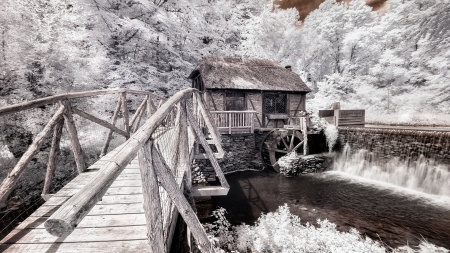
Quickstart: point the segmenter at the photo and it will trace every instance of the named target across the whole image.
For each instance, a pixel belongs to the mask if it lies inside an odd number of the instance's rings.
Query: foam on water
[[[408,159],[402,160],[398,158],[393,158],[387,161],[381,159],[377,159],[374,155],[366,150],[360,150],[352,154],[348,145],[346,145],[342,154],[335,161],[333,171],[340,172],[343,176],[348,175],[348,176],[357,177],[372,181],[379,184],[386,184],[399,187],[403,189],[435,196],[437,198],[450,198],[450,172],[448,166],[441,165],[436,163],[432,160],[421,156],[415,161]]]

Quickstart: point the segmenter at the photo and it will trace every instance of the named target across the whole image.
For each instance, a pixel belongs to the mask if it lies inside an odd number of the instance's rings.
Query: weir
[[[349,128],[341,128],[339,130],[339,140],[338,147],[341,154],[335,161],[333,166],[333,170],[342,172],[347,174],[387,183],[430,194],[444,196],[450,196],[450,149],[450,132],[423,131],[407,130],[381,129]]]

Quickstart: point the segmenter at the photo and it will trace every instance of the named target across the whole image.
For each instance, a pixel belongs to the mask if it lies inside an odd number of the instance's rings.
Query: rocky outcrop
[[[296,177],[302,174],[315,173],[325,171],[329,169],[332,164],[334,156],[334,153],[325,153],[305,156],[296,154],[297,153],[293,152],[283,157],[278,160],[278,164],[280,168],[280,174],[281,174],[287,177]]]

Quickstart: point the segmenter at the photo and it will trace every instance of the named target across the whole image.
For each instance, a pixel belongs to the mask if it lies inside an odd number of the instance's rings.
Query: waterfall
[[[372,152],[362,149],[352,154],[349,145],[345,145],[343,152],[335,161],[333,170],[356,176],[378,181],[384,182],[418,191],[430,194],[446,196],[450,196],[450,172],[449,167],[437,163],[432,159],[428,159],[421,155],[417,159],[413,161],[409,158],[401,159],[397,157],[390,158],[389,160],[379,159]]]

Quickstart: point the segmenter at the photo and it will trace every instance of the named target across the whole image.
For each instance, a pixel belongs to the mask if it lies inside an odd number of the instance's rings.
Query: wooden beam
[[[187,117],[189,124],[191,127],[196,137],[196,139],[203,147],[216,173],[216,175],[221,183],[222,187],[229,188],[228,182],[227,182],[222,170],[215,157],[212,151],[203,134],[191,112],[187,109]]]
[[[154,106],[152,99],[151,101],[151,96],[148,96],[146,97],[147,101],[147,119],[151,117],[152,113],[151,112],[152,107],[156,112],[155,104]]]
[[[197,241],[200,248],[201,252],[206,252],[215,253],[211,243],[208,238],[206,233],[203,228],[197,216],[184,196],[176,182],[171,170],[167,165],[164,160],[164,159],[157,149],[152,145],[153,164],[158,178],[162,186],[166,191],[173,202]]]
[[[74,159],[76,163],[78,172],[81,173],[85,171],[86,170],[86,166],[84,158],[83,153],[78,137],[77,129],[76,128],[72,113],[72,109],[69,101],[62,101],[62,103],[66,108],[64,115],[66,129],[67,129],[71,143],[72,150],[74,155]]]
[[[152,96],[159,99],[164,100],[164,98],[150,92],[145,91],[131,90],[121,88],[119,89],[96,90],[90,91],[76,92],[51,96],[34,100],[21,103],[0,108],[0,116],[6,115],[12,113],[38,107],[49,104],[52,104],[60,101],[78,98],[90,97],[95,96],[109,94],[120,93],[127,92],[133,94],[143,94]]]
[[[49,193],[52,181],[53,180],[56,168],[56,163],[59,152],[60,146],[60,142],[62,134],[62,131],[64,123],[64,119],[61,115],[58,120],[57,124],[54,127],[53,135],[50,153],[49,154],[49,161],[48,161],[46,173],[42,195],[46,195]]]
[[[108,160],[90,180],[90,181],[58,209],[45,223],[46,230],[51,234],[59,237],[69,235],[98,201],[101,199],[109,187],[120,174],[128,163],[135,157],[138,151],[150,137],[172,109],[173,105],[177,103],[187,95],[197,91],[194,89],[186,89],[177,93],[164,103],[160,109],[153,114],[151,118],[146,121],[144,125],[123,144],[113,151],[117,154]]]
[[[113,126],[114,124],[114,127],[117,121],[117,118],[119,114],[121,106],[121,96],[119,96],[119,98],[111,120]],[[101,152],[101,156],[102,156],[106,155],[112,135],[114,131],[112,130],[110,130],[108,134],[104,145]]]
[[[88,113],[78,109],[74,107],[72,107],[72,111],[73,113],[83,117],[91,121],[107,128],[127,138],[129,138],[129,134],[128,134],[124,131],[118,128],[112,124],[108,123],[108,122],[98,118]]]
[[[257,114],[257,112],[255,113],[256,115],[256,117],[260,127],[263,127],[262,123]],[[249,100],[252,107],[255,112],[256,110],[256,109],[251,99],[249,97],[248,101]]]
[[[46,138],[50,133],[55,125],[58,123],[58,119],[62,116],[65,110],[65,106],[60,106],[53,116],[41,132],[37,135],[32,143],[27,150],[22,156],[13,169],[7,176],[3,181],[0,187],[0,207],[4,206],[7,199],[9,195],[12,191],[17,183],[25,168],[34,156],[39,150]]]
[[[142,109],[139,113],[138,117],[137,115],[137,120],[136,124],[133,127],[131,131],[132,131],[132,133],[136,132],[136,131],[139,127],[140,123],[142,119],[142,117],[144,113],[145,109]]]
[[[153,143],[150,139],[138,153],[140,172],[141,170],[142,185],[144,200],[143,202],[147,228],[148,242],[152,252],[157,253],[166,251],[165,250],[163,228],[162,212],[159,188],[158,182],[152,160],[152,149]]]
[[[203,117],[207,127],[213,138],[216,142],[216,146],[219,153],[224,153],[224,151],[221,145],[221,140],[222,142],[221,136],[215,125],[212,122],[210,113],[206,109],[204,101],[200,95],[195,93],[194,92],[194,96],[197,98],[198,104],[198,106]]]
[[[123,120],[124,128],[126,133],[130,134],[129,116],[128,106],[127,105],[126,92],[122,92],[124,93],[121,93],[122,110]]]
[[[141,114],[141,111],[145,108],[147,101],[144,97],[144,100],[143,100],[133,116],[130,123],[130,127],[132,127],[132,129],[135,122]]]
[[[212,102],[214,110],[217,111],[218,111],[218,110],[213,97],[212,96],[211,91],[208,90],[207,93],[209,97],[211,102]],[[223,106],[225,106],[224,104]],[[209,105],[208,106],[209,108]]]
[[[186,182],[185,186],[188,193],[191,191],[192,187],[191,163],[189,159],[190,156],[189,151],[188,129],[187,114],[186,110],[187,110],[185,101],[180,101],[180,105],[179,108],[180,112],[179,135],[180,136],[178,149],[179,157],[178,166],[182,168],[182,171],[186,171]]]

